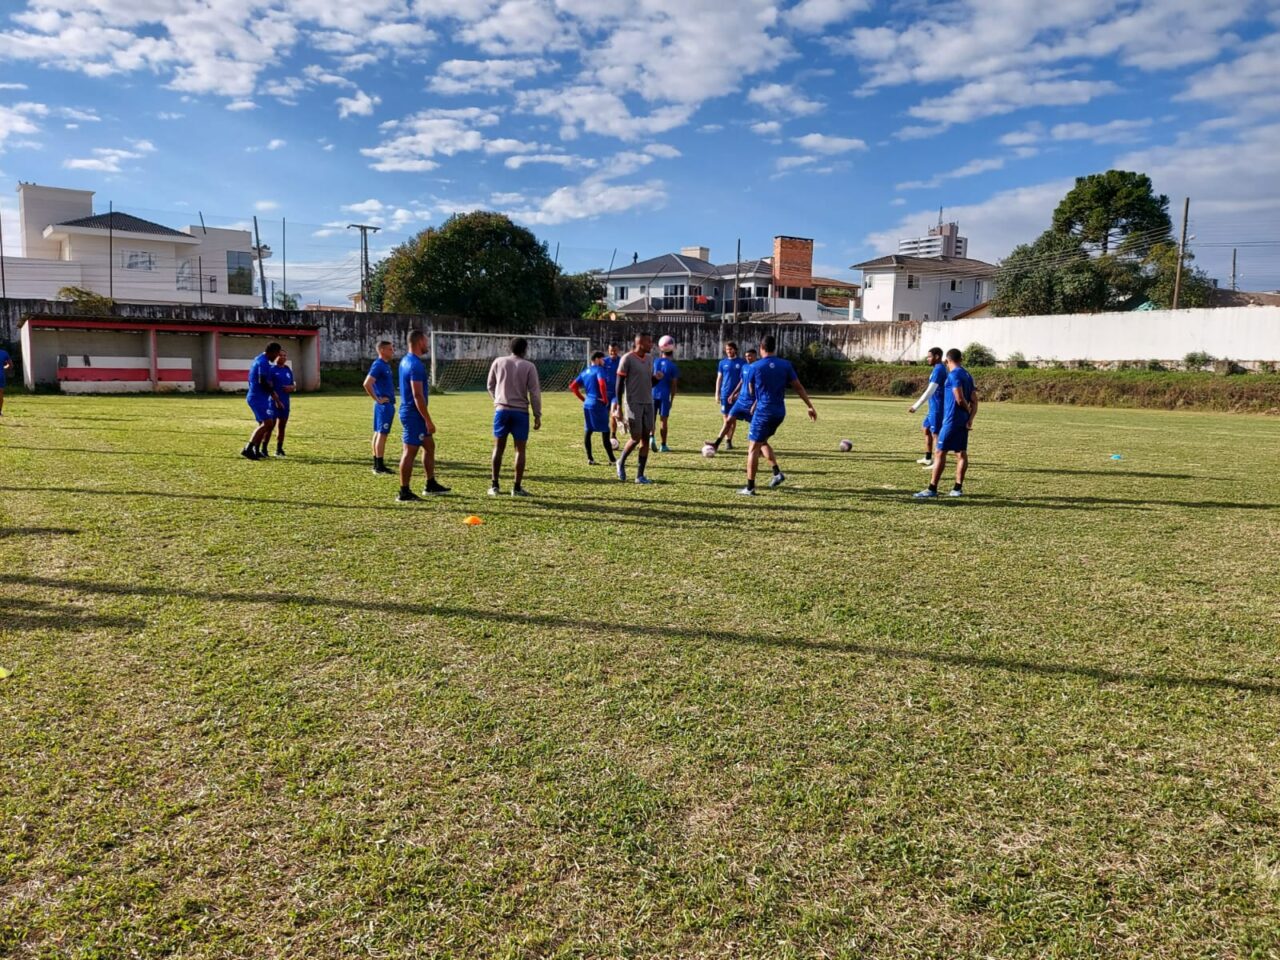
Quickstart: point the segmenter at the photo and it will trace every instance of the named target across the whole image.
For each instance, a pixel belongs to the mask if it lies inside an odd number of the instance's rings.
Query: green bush
[[[1212,355],[1202,351],[1194,351],[1187,354],[1184,358],[1184,365],[1188,371],[1201,370],[1213,363],[1215,359]]]
[[[1025,369],[1030,366],[1021,352],[1015,352],[1009,355],[1007,362],[1008,366],[1019,369]]]
[[[894,396],[902,397],[911,396],[915,392],[913,384],[905,379],[898,378],[892,380],[889,385],[889,393]]]
[[[1153,372],[1164,372],[1166,369],[1165,365],[1160,361],[1155,359],[1147,360],[1144,368],[1148,371]]]
[[[964,362],[967,367],[995,367],[998,361],[995,355],[990,349],[979,343],[968,344],[964,351]]]

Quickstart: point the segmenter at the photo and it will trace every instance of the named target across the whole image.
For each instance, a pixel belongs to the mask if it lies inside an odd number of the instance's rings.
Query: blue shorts
[[[495,438],[505,438],[509,436],[514,440],[520,442],[527,441],[530,430],[530,416],[528,412],[524,411],[499,408],[495,410],[493,422],[493,434]]]
[[[722,415],[727,416],[731,413],[733,406],[727,398],[721,398],[719,402],[720,410]]]
[[[937,450],[945,452],[966,452],[969,432],[965,426],[954,424],[944,424],[937,436],[936,445]]]
[[[785,413],[780,415],[757,415],[751,418],[748,440],[754,442],[767,442],[775,433],[785,419]]]
[[[654,397],[654,403],[656,416],[662,418],[666,418],[670,416],[673,400],[669,395],[664,397]]]
[[[289,420],[290,412],[290,408],[287,403],[283,406],[276,405],[274,401],[270,401],[268,405],[268,413],[270,418],[285,421]]]
[[[583,406],[585,429],[591,432],[607,432],[609,428],[609,407],[599,403],[589,406]]]
[[[273,401],[269,397],[249,396],[246,401],[253,413],[257,422],[262,423],[275,418]]]
[[[401,408],[400,415],[402,426],[402,441],[404,445],[418,447],[423,445],[425,441],[430,435],[424,419],[415,407],[410,410]]]
[[[730,409],[729,413],[735,420],[742,421],[750,421],[752,418],[752,405],[744,406],[740,404],[736,404]]]
[[[381,434],[389,434],[395,421],[395,403],[375,403],[373,409],[373,431]]]
[[[922,428],[935,435],[940,431],[937,423],[937,418],[932,414],[927,414],[922,421]]]

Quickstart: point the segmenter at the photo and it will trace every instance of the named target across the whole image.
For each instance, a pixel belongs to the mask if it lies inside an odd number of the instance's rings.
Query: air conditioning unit
[[[945,312],[951,310],[952,306],[951,302],[947,302],[942,304],[942,308]]]

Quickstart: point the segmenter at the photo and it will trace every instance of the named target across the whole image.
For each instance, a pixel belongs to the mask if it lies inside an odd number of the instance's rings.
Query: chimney
[[[705,246],[687,246],[681,248],[680,252],[682,256],[698,259],[705,261],[710,262],[710,248]]]

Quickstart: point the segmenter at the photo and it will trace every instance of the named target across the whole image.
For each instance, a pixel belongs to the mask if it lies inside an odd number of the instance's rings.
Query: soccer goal
[[[430,376],[432,389],[438,392],[482,391],[486,389],[488,371],[493,360],[508,353],[513,334],[456,332],[432,330],[430,334]],[[528,347],[526,358],[535,364],[543,392],[566,391],[570,383],[582,370],[589,360],[590,340],[586,338],[539,336],[527,335]]]

